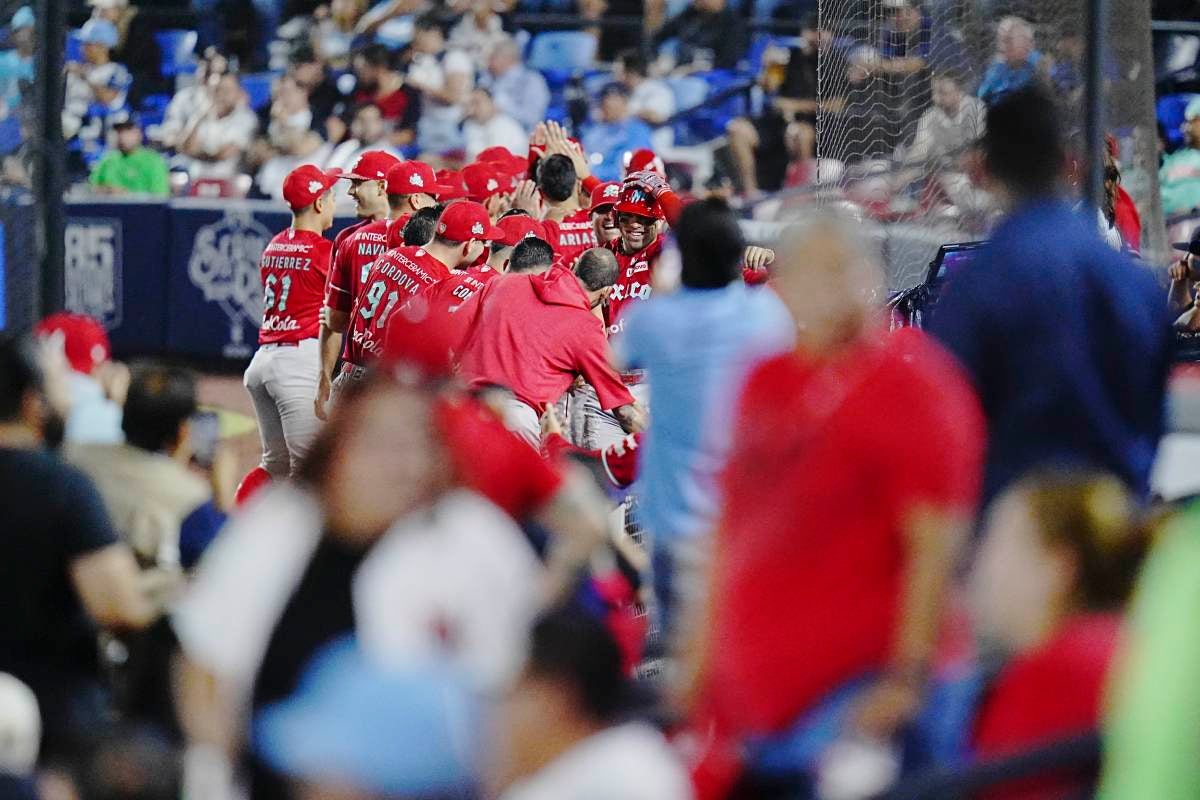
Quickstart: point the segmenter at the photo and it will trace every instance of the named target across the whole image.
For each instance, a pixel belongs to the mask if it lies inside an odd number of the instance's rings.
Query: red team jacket
[[[259,344],[289,343],[317,337],[319,332],[319,317],[333,244],[318,233],[288,229],[271,238],[260,259],[260,276],[264,290],[264,313],[259,335]]]
[[[476,296],[489,283],[500,275],[489,267],[484,267],[452,272],[450,277],[428,287],[409,300],[405,308],[406,316],[412,321],[420,321],[423,331],[422,335],[437,336],[444,340],[454,355],[459,354],[476,312]],[[395,334],[390,329],[385,331],[385,340],[390,342]],[[405,335],[411,335],[406,328]]]
[[[607,342],[601,325],[589,309],[585,292],[573,274],[565,270],[553,269],[538,275],[510,275],[490,283],[476,298],[476,314],[462,348],[461,372],[473,386],[500,385],[510,388],[517,398],[541,413],[547,405],[556,402],[580,373],[595,388],[602,408],[607,410],[634,402],[632,397],[609,362]]]
[[[370,267],[353,307],[345,340],[344,359],[351,364],[364,366],[382,354],[387,320],[399,306],[424,288],[450,277],[450,270],[421,247],[402,247],[387,251],[376,257]]]

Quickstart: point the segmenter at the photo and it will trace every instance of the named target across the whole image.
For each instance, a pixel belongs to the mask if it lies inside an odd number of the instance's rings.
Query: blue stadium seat
[[[1172,151],[1183,145],[1183,134],[1181,128],[1184,121],[1184,112],[1187,106],[1191,101],[1200,97],[1196,94],[1176,94],[1163,96],[1157,100],[1156,107],[1157,119],[1163,126],[1167,140],[1167,148]]]
[[[171,99],[171,95],[165,94],[152,94],[142,98],[138,113],[143,126],[157,125],[161,124],[165,116],[165,111]]]
[[[82,43],[80,38],[78,29],[72,29],[68,34],[65,46],[64,59],[68,62],[82,62],[83,58],[82,51]]]
[[[568,73],[591,68],[594,64],[598,42],[594,37],[582,31],[551,31],[537,34],[532,40],[527,61],[528,67],[544,72],[564,71]]]
[[[171,78],[181,74],[190,74],[195,71],[195,64],[193,58],[199,35],[194,30],[172,29],[166,29],[155,32],[154,36],[160,48],[162,56],[161,71],[164,77]]]
[[[271,99],[271,87],[274,80],[278,77],[278,73],[266,72],[242,75],[241,82],[247,96],[251,108],[257,111],[269,104]]]

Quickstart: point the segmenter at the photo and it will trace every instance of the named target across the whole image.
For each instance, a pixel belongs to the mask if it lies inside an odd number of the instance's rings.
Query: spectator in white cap
[[[103,129],[103,118],[90,117],[92,106],[98,106],[109,112],[121,110],[126,104],[128,91],[132,80],[129,72],[123,65],[112,60],[112,51],[118,45],[119,35],[115,26],[107,20],[94,17],[88,20],[80,30],[84,62],[68,64],[62,121],[64,137],[70,139],[78,136],[89,139],[99,139]]]
[[[154,35],[156,26],[128,0],[88,0],[93,9],[91,17],[108,21],[117,29],[118,39],[112,54],[113,59],[127,67],[133,78],[130,101],[135,107],[142,97],[149,94],[170,92],[173,88],[170,83],[164,80],[161,72],[162,52]]]
[[[10,39],[14,48],[0,52],[0,98],[3,102],[0,115],[5,115],[18,106],[21,101],[21,82],[33,82],[34,74],[33,56],[34,48],[34,15],[29,6],[22,6],[13,15],[9,23]]]

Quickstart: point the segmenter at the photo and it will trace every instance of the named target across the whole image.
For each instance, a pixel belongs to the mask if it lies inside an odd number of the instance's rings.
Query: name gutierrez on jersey
[[[312,263],[312,259],[307,257],[273,255],[267,254],[262,257],[262,269],[302,270],[309,268]]]

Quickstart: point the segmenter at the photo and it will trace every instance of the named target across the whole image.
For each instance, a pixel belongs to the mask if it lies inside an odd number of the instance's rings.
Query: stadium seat
[[[271,99],[271,89],[273,81],[278,77],[277,73],[268,72],[264,73],[245,74],[241,78],[242,86],[247,95],[248,101],[251,108],[257,111],[269,104]]]
[[[64,54],[64,58],[66,62],[82,62],[83,58],[82,53],[82,43],[80,38],[78,29],[74,29],[68,32]]]
[[[141,122],[144,128],[153,125],[161,125],[165,116],[165,111],[171,100],[171,95],[163,94],[152,94],[142,98],[138,111]]]
[[[589,69],[594,65],[598,42],[594,37],[582,31],[551,31],[538,34],[533,38],[527,60],[528,67],[544,72],[571,72]]]
[[[195,64],[193,58],[198,38],[197,32],[193,30],[173,29],[166,29],[155,32],[154,36],[160,48],[162,55],[161,67],[162,75],[167,78],[172,78],[182,74],[189,74],[195,71]]]
[[[1156,112],[1158,120],[1165,130],[1168,151],[1173,151],[1183,145],[1182,125],[1184,121],[1184,112],[1187,106],[1192,100],[1200,98],[1198,94],[1174,94],[1160,97],[1156,104]]]

